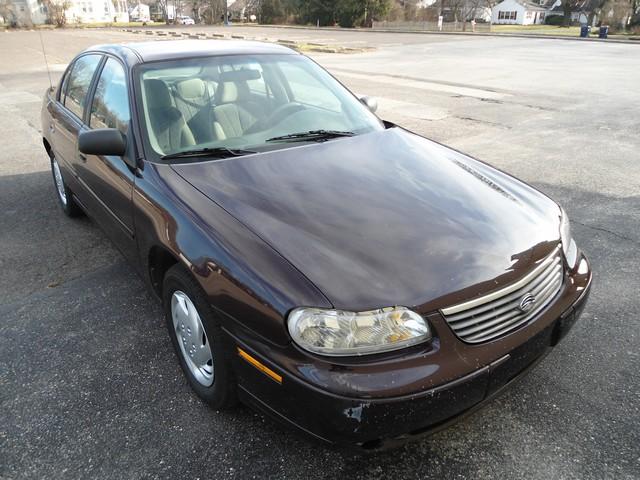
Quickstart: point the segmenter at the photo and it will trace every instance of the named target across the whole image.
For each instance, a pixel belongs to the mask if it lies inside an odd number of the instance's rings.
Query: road
[[[192,394],[179,369],[157,305],[130,268],[90,220],[67,220],[59,210],[40,135],[40,99],[49,81],[37,32],[0,33],[0,268],[0,478],[225,478],[472,479],[640,479],[640,151],[640,47],[634,45],[529,39],[245,28],[247,35],[377,47],[372,53],[312,55],[355,92],[380,98],[380,116],[484,160],[531,183],[563,204],[571,217],[574,237],[590,258],[595,273],[594,288],[584,315],[567,339],[521,382],[472,417],[423,441],[392,451],[363,457],[321,446],[243,407],[224,413],[209,410]],[[106,30],[45,31],[43,38],[54,84],[76,52],[91,44],[140,40],[140,35]]]

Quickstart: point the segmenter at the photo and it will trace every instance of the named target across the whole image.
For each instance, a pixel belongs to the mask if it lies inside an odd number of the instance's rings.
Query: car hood
[[[336,308],[360,310],[396,305],[411,307],[438,308],[493,290],[516,279],[557,246],[559,241],[559,208],[553,201],[531,187],[497,170],[450,149],[399,128],[230,159],[173,165],[174,171],[252,230],[290,262],[323,292]]]

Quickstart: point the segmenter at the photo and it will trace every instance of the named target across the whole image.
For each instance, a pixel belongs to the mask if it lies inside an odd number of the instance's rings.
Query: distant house
[[[114,21],[119,22],[129,22],[128,5],[128,0],[112,0]]]
[[[123,22],[128,22],[127,5],[127,0],[68,0],[65,16],[68,23]],[[7,3],[9,15],[5,15],[5,23],[17,26],[29,26],[47,23],[48,17],[47,8],[43,0],[11,0]],[[62,0],[55,0],[54,3],[62,4]]]
[[[38,24],[42,24],[45,23],[47,16],[47,11],[45,6],[37,0],[13,0],[5,4],[3,23],[14,26],[27,27]]]
[[[563,0],[506,0],[493,7],[492,12],[492,23],[499,24],[516,24],[520,25],[539,24],[544,23],[546,18],[550,16],[564,16]],[[571,22],[583,24],[589,23],[590,17],[594,25],[605,12],[601,12],[602,0],[579,0],[572,5],[571,14]],[[610,13],[613,7],[603,9]],[[615,1],[611,5],[618,5]],[[609,16],[613,15],[608,12]]]
[[[492,9],[492,24],[507,24],[522,25],[543,24],[546,16],[548,12],[548,8],[540,3],[536,3],[524,0],[505,0],[495,5]]]
[[[142,3],[137,3],[130,9],[129,14],[130,21],[147,22],[151,21],[150,10],[150,6]]]
[[[227,8],[230,14],[230,18],[235,21],[240,21],[245,22],[250,20],[251,15],[257,15],[260,9],[260,1],[256,0],[227,0]]]
[[[128,21],[128,17],[126,17],[126,2],[115,1],[115,5],[111,0],[70,0],[69,7],[65,12],[68,23],[79,23],[83,24],[90,23],[96,23],[120,21]]]

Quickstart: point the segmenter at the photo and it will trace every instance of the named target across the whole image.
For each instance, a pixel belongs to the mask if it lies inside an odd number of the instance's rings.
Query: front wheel
[[[65,214],[70,217],[77,217],[83,214],[82,210],[75,201],[72,193],[65,182],[60,167],[56,158],[53,152],[50,156],[51,166],[54,183],[59,203]]]
[[[166,273],[163,285],[163,303],[167,327],[181,366],[191,386],[198,396],[215,409],[226,409],[236,404],[236,384],[229,358],[229,351],[224,342],[224,334],[214,312],[201,288],[189,272],[181,265],[175,265]]]

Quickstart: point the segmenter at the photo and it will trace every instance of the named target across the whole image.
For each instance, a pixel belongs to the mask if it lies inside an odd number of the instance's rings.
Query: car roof
[[[110,53],[119,57],[129,65],[140,63],[187,58],[230,55],[284,54],[298,54],[294,50],[280,45],[262,42],[237,40],[159,40],[159,41],[98,45],[88,48],[83,52],[101,52]]]

